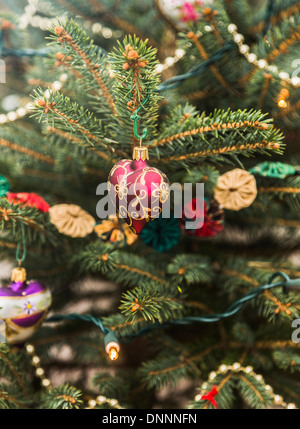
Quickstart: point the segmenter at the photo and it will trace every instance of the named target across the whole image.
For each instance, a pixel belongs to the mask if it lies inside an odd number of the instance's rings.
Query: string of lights
[[[174,325],[187,325],[197,323],[214,323],[234,315],[249,301],[255,298],[267,290],[275,288],[282,287],[284,293],[287,294],[289,289],[300,289],[300,278],[292,279],[286,274],[280,271],[273,274],[270,278],[268,283],[252,290],[241,298],[237,300],[223,313],[209,314],[201,316],[187,316],[183,318],[162,323],[156,322],[141,329],[137,332],[122,338],[118,339],[115,333],[103,325],[102,319],[89,315],[82,315],[75,313],[67,315],[55,315],[47,319],[46,322],[57,322],[65,320],[80,320],[94,323],[105,334],[104,341],[105,349],[111,360],[117,359],[120,351],[120,342],[126,343],[139,336],[141,336],[151,331]],[[273,283],[273,281],[280,276],[281,281]]]

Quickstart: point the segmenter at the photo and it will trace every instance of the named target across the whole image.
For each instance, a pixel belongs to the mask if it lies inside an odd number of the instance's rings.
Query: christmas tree
[[[1,1],[0,76],[1,81],[0,146],[0,211],[2,268],[0,294],[0,408],[204,409],[209,408],[295,408],[300,407],[298,329],[300,270],[298,261],[300,185],[297,134],[299,127],[299,90],[300,1],[126,0],[71,0],[21,0],[12,2]]]

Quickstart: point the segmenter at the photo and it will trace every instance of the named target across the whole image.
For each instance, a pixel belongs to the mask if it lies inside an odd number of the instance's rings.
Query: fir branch
[[[300,9],[300,4],[297,2],[298,3],[294,4],[287,8],[283,7],[278,13],[272,16],[270,20],[270,24],[274,26],[280,22],[281,21],[289,18],[296,14],[297,14]],[[255,34],[260,32],[264,29],[265,23],[265,21],[261,21],[254,26],[250,28],[250,34]]]
[[[254,375],[244,373],[242,374],[238,374],[238,379],[236,385],[240,393],[244,398],[250,405],[252,407],[257,409],[266,407],[273,404],[273,400],[272,395],[269,394],[265,387],[265,384],[261,381],[257,380]]]
[[[20,238],[21,228],[22,223],[25,227],[25,237],[28,242],[32,242],[39,239],[42,243],[46,241],[55,246],[57,242],[57,237],[58,233],[56,229],[50,222],[48,213],[43,213],[34,207],[29,207],[16,203],[9,203],[5,197],[0,200],[0,230],[7,230],[15,237]]]
[[[168,266],[167,271],[172,277],[172,283],[181,285],[184,284],[190,285],[193,284],[198,284],[207,283],[211,281],[213,276],[211,272],[211,266],[208,260],[202,257],[198,257],[197,255],[179,254],[172,261]]]
[[[205,49],[201,42],[199,40],[200,35],[195,33],[191,31],[187,32],[187,37],[192,41],[193,41],[198,50],[201,57],[206,62],[209,58],[208,54]],[[228,83],[214,64],[210,64],[209,67],[212,73],[215,77],[218,82],[225,88],[230,91],[234,90],[233,89]]]
[[[64,384],[64,385],[52,388],[43,393],[43,408],[54,409],[79,409],[83,402],[81,398],[82,392],[78,389],[68,384]]]
[[[94,117],[92,113],[75,103],[72,103],[70,99],[62,94],[50,91],[48,99],[46,97],[41,89],[34,92],[36,100],[35,107],[35,114],[33,114],[48,125],[49,122],[55,124],[57,128],[64,132],[76,132],[85,139],[83,140],[91,145],[98,144],[112,151],[111,147],[105,143],[108,140],[102,137],[102,126],[100,121]]]
[[[299,354],[298,354],[289,350],[283,349],[281,350],[275,350],[272,354],[273,359],[277,367],[281,369],[286,371],[288,370],[292,373],[293,373],[300,370],[300,359]]]
[[[81,270],[84,271],[98,272],[104,274],[108,278],[116,282],[125,286],[134,286],[146,282],[155,285],[169,285],[169,283],[163,274],[160,276],[157,275],[157,271],[154,265],[149,263],[146,258],[138,256],[134,254],[120,251],[116,249],[113,245],[105,244],[99,240],[90,244],[77,255],[74,257],[75,265],[80,261]]]
[[[239,155],[248,156],[255,152],[266,153],[269,149],[281,153],[282,147],[282,136],[280,132],[274,128],[260,111],[248,111],[216,110],[208,116],[198,114],[195,110],[189,109],[187,105],[182,108],[181,106],[175,108],[167,119],[161,131],[159,139],[157,139],[147,147],[155,149],[162,163],[172,163],[175,161],[183,164],[199,163],[199,158],[208,158],[212,161],[221,161],[225,160],[225,156],[231,156],[236,161]],[[173,128],[177,133],[172,133]],[[186,118],[183,122],[182,118]],[[181,129],[178,133],[178,128]]]
[[[25,400],[23,394],[18,391],[12,391],[12,387],[6,384],[2,383],[1,385],[0,383],[0,409],[18,409],[27,408],[28,406],[28,401]]]
[[[117,398],[123,400],[128,394],[128,381],[124,375],[120,372],[117,377],[113,375],[108,372],[103,372],[96,374],[93,378],[92,382],[93,384],[101,394],[106,396],[110,398]],[[122,381],[120,384],[120,377]]]
[[[161,162],[168,163],[174,161],[184,161],[191,160],[204,157],[211,157],[215,155],[239,154],[246,156],[254,151],[273,150],[280,150],[280,145],[275,142],[270,142],[265,141],[261,142],[247,144],[242,144],[238,146],[224,147],[216,149],[200,151],[200,152],[189,153],[185,155],[177,156],[173,156],[166,158],[162,159]]]
[[[268,62],[272,62],[279,56],[287,53],[289,48],[295,43],[299,42],[300,40],[300,34],[299,27],[297,28],[291,28],[289,37],[279,44],[278,48],[272,50],[272,52],[267,56],[266,61]]]
[[[210,126],[205,126],[175,134],[166,138],[164,138],[158,141],[155,141],[147,147],[152,148],[158,146],[178,140],[187,137],[196,135],[200,133],[211,132],[215,130],[220,130],[240,128],[246,128],[250,127],[261,129],[268,129],[268,124],[264,123],[260,123],[257,121],[253,122],[246,121],[239,123],[240,122],[224,123],[220,124],[216,123]]]
[[[124,315],[118,313],[110,316],[104,317],[102,318],[103,324],[116,333],[117,336],[121,338],[129,336],[143,328],[147,325],[143,317],[137,318],[133,321],[133,320],[129,321],[125,319]]]
[[[26,386],[24,377],[22,377],[22,371],[25,369],[21,367],[24,362],[24,358],[16,352],[11,351],[8,346],[0,344],[0,372],[1,376],[7,378],[12,382],[17,384],[21,388],[22,394],[28,397],[29,393],[27,386]]]
[[[181,317],[183,313],[183,303],[178,300],[170,291],[162,289],[152,288],[147,285],[143,284],[142,287],[135,288],[123,294],[120,307],[121,312],[126,316],[127,320],[133,320],[138,319],[141,315],[147,321],[163,323],[163,321]]]
[[[133,284],[138,281],[139,276],[144,277],[146,281],[147,280],[151,280],[158,283],[167,285],[169,283],[163,278],[156,275],[146,270],[140,268],[136,266],[132,266],[131,262],[130,260],[130,264],[131,265],[122,263],[120,264],[116,264],[115,267],[124,273],[124,280],[128,284]],[[137,261],[138,265],[142,265],[136,256],[135,259]],[[151,270],[155,272],[154,267],[150,267],[148,263],[148,268],[153,269]],[[115,276],[114,274],[111,278],[115,279],[116,280]],[[128,261],[129,263],[129,258],[128,260],[126,256],[126,261]]]
[[[72,134],[67,132],[65,132],[54,127],[48,126],[46,129],[47,134],[48,133],[49,137],[53,137],[55,135],[62,139],[67,141],[71,143],[77,144],[84,147],[88,147],[92,153],[93,153],[99,157],[111,162],[112,163],[117,161],[113,159],[109,155],[104,152],[97,149],[95,147],[91,148],[89,144],[87,142]]]
[[[59,25],[54,28],[54,32],[57,37],[57,42],[70,46],[71,50],[79,56],[80,60],[84,62],[91,75],[95,80],[113,114],[116,114],[115,106],[113,98],[107,85],[107,71],[105,71],[105,66],[101,60],[101,67],[99,61],[99,53],[96,47],[87,37],[84,31],[83,32],[73,20],[68,20],[64,26]]]
[[[158,101],[160,98],[156,90],[158,86],[159,79],[155,71],[157,61],[155,60],[156,50],[147,46],[147,41],[142,41],[135,36],[127,36],[122,43],[118,42],[118,48],[115,48],[109,57],[110,64],[114,71],[114,85],[113,90],[115,95],[117,116],[117,133],[122,139],[122,144],[131,149],[138,141],[134,134],[133,123],[131,117],[138,108],[142,108],[139,112],[139,126],[147,129],[148,138],[153,138],[156,132],[155,128],[157,119]],[[145,106],[141,103],[149,96],[150,97]]]
[[[178,353],[167,356],[159,356],[155,359],[149,361],[143,362],[142,366],[139,368],[138,373],[142,378],[146,384],[148,389],[153,388],[160,389],[167,385],[175,386],[181,377],[188,377],[195,373],[195,363],[199,364],[205,358],[209,357],[212,363],[213,356],[213,352],[219,348],[221,344],[215,344],[208,347],[199,353],[191,355],[188,352],[182,353],[179,358]]]
[[[48,163],[48,164],[52,165],[56,162],[53,158],[48,155],[43,154],[35,151],[29,148],[22,146],[19,145],[15,143],[2,138],[0,138],[0,146],[3,147],[7,148],[13,151],[19,152],[26,155],[30,157],[32,157],[42,162]]]

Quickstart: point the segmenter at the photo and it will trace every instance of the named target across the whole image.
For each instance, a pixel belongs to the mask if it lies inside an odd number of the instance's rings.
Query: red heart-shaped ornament
[[[124,159],[115,164],[110,173],[108,179],[108,190],[112,201],[116,208],[119,217],[122,217],[135,233],[139,234],[147,223],[160,215],[163,205],[169,197],[169,182],[167,176],[157,168],[149,166],[148,162],[141,159],[137,160],[132,160]]]

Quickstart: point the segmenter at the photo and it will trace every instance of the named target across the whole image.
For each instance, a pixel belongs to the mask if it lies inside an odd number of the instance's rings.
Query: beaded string
[[[229,372],[237,373],[241,372],[246,374],[251,375],[258,381],[264,384],[264,380],[262,375],[254,372],[252,366],[243,367],[239,362],[236,362],[231,365],[221,364],[217,371],[212,371],[209,375],[209,381],[214,381],[217,375],[221,374],[225,375]],[[288,409],[298,409],[294,403],[286,403],[281,395],[279,395],[273,392],[273,388],[269,385],[265,385],[265,389],[267,393],[271,396],[275,405],[279,405],[283,408]],[[201,392],[196,395],[194,399],[197,402],[202,400],[203,395],[207,394],[207,389],[211,386],[205,381],[201,386]]]
[[[246,59],[249,63],[265,71],[273,73],[279,77],[283,81],[288,84],[292,85],[295,87],[300,87],[300,78],[295,76],[296,77],[291,77],[288,73],[283,71],[279,71],[277,66],[273,65],[269,65],[265,59],[258,59],[255,53],[250,52],[250,49],[248,45],[244,44],[244,36],[237,31],[237,26],[232,23],[228,25],[228,32],[233,36],[233,41],[237,44],[239,51]]]
[[[13,122],[24,117],[30,113],[34,106],[34,104],[30,102],[23,107],[18,107],[15,111],[11,111],[5,114],[0,114],[0,124],[5,124],[11,122]],[[62,73],[58,80],[53,82],[51,85],[51,89],[54,91],[59,90],[62,88],[63,83],[67,80],[68,76],[66,73]],[[48,89],[44,92],[45,98],[49,98],[50,94]]]
[[[263,376],[254,372],[252,366],[243,367],[239,362],[236,362],[231,365],[221,364],[217,371],[212,371],[208,377],[210,381],[214,381],[218,374],[226,374],[229,372],[238,373],[240,372],[251,375],[259,382],[264,383]],[[29,343],[25,345],[27,354],[31,356],[31,362],[35,369],[35,374],[40,380],[41,386],[50,390],[52,387],[50,380],[45,376],[45,372],[40,364],[40,359],[36,353],[33,345]],[[92,399],[88,400],[86,409],[93,409],[98,405],[102,405],[107,404],[111,407],[117,409],[126,409],[120,405],[117,399],[109,398],[103,395],[99,395]],[[298,409],[294,403],[289,403],[285,402],[282,396],[273,392],[273,388],[269,385],[265,385],[265,389],[267,392],[272,397],[274,404],[286,409]],[[201,392],[194,397],[195,402],[201,401],[209,386],[207,382],[201,384]]]
[[[36,353],[33,344],[27,343],[25,347],[26,352],[31,358],[31,362],[35,370],[35,374],[40,380],[41,386],[49,391],[52,388],[51,381],[46,377],[44,369],[41,366],[41,362],[39,357]],[[110,407],[118,409],[126,409],[119,404],[118,400],[112,398],[108,398],[103,395],[99,395],[94,399],[90,399],[88,400],[86,409],[94,409],[97,405],[101,405],[108,404]]]

